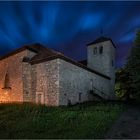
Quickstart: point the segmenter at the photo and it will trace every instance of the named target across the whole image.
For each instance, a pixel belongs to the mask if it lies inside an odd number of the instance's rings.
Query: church
[[[88,44],[87,45],[87,60],[81,61],[79,62],[67,57],[63,54],[55,51],[44,46],[40,44],[33,44],[24,46],[4,56],[0,57],[0,102],[28,102],[40,104],[44,104],[50,106],[57,106],[73,104],[79,103],[87,101],[98,100],[115,100],[115,94],[114,90],[115,84],[115,51],[116,47],[111,39],[106,37],[99,37],[94,41]]]

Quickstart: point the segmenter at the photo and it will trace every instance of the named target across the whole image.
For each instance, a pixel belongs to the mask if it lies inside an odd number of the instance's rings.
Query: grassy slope
[[[19,105],[13,104],[1,104],[0,107],[0,138],[103,138],[103,136],[106,131],[110,126],[114,120],[118,118],[119,115],[123,109],[122,105],[107,103],[108,104],[98,103],[87,103],[89,104],[75,105],[77,106],[67,107],[50,107],[40,106],[28,104]]]

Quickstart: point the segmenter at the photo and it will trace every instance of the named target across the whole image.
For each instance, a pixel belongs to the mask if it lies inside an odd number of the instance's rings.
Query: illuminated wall
[[[23,63],[22,61],[25,56],[28,56],[30,51],[29,50],[25,50],[10,56],[4,59],[0,60],[0,102],[22,102],[23,100],[23,74],[22,69],[23,71]],[[11,88],[9,89],[4,88],[5,84],[5,76],[7,72],[9,81],[8,85]]]
[[[58,59],[53,59],[55,60],[48,61],[33,65],[32,67],[36,72],[36,80],[32,81],[33,85],[36,85],[36,92],[35,90],[36,98],[36,103],[42,102],[40,103],[45,104],[51,106],[58,106],[59,104],[59,68]]]

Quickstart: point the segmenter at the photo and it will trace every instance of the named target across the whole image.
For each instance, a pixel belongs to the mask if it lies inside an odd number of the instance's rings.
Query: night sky
[[[80,1],[76,2],[57,2],[46,2],[44,1],[40,2],[36,1],[32,2],[25,1],[27,2],[0,2],[0,55],[3,55],[11,51],[24,45],[24,44],[39,43],[43,44],[50,48],[57,50],[74,59],[78,60],[82,60],[86,58],[86,44],[87,44],[93,41],[97,38],[101,36],[101,28],[103,31],[103,36],[109,37],[113,40],[116,45],[117,49],[116,48],[117,53],[116,58],[117,61],[116,66],[119,67],[123,66],[129,53],[133,43],[135,36],[136,32],[140,25],[140,1],[134,2],[130,1],[126,2],[118,1],[113,2],[113,1],[106,2],[104,1],[100,2],[92,1],[84,2]]]

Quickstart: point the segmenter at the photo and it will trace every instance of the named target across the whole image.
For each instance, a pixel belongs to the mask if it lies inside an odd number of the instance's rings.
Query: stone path
[[[107,133],[105,136],[106,139],[116,139],[114,138],[122,139],[120,138],[127,139],[140,139],[140,108],[134,107],[129,107],[129,109],[122,114],[119,119],[115,122],[111,128]]]

